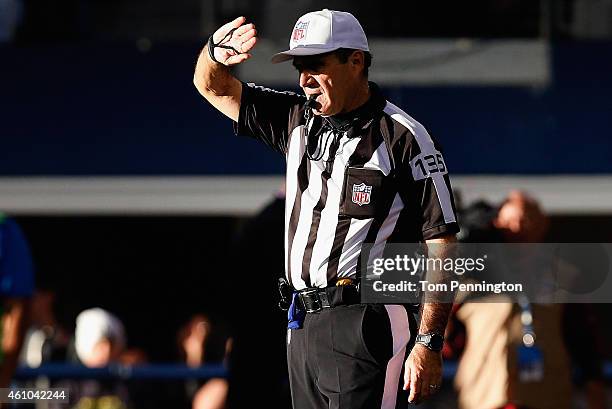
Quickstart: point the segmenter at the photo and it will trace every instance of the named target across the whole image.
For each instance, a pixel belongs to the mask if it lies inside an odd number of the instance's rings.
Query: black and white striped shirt
[[[361,259],[368,260],[382,256],[386,243],[416,243],[445,234],[456,233],[458,229],[449,177],[441,151],[423,126],[396,106],[385,100],[375,83],[370,83],[371,97],[367,103],[348,116],[338,117],[339,121],[352,121],[354,130],[339,134],[335,144],[332,130],[325,125],[328,121],[316,115],[308,123],[308,133],[305,132],[305,97],[289,92],[281,92],[243,83],[239,120],[235,125],[235,133],[256,138],[285,155],[287,159],[285,229],[285,254],[287,278],[296,289],[332,286],[338,278],[359,278]],[[306,136],[318,135],[329,142],[319,160],[310,160],[306,154]]]

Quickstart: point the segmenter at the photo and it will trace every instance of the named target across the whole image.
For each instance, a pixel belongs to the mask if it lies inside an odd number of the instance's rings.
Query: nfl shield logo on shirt
[[[369,186],[364,183],[358,184],[360,185],[355,184],[353,185],[352,194],[352,202],[360,206],[365,205],[370,203],[371,194],[372,186]]]

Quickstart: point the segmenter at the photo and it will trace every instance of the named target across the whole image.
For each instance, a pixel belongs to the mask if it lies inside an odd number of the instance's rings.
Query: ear
[[[363,65],[364,63],[364,55],[363,51],[357,50],[350,55],[349,60],[353,65]]]
[[[365,57],[363,51],[357,50],[350,55],[349,60],[352,69],[353,69],[358,73],[359,73],[364,69],[364,65]]]

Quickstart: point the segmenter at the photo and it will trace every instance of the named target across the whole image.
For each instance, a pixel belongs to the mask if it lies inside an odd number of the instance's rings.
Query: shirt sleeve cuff
[[[244,136],[248,135],[246,124],[246,111],[248,104],[249,100],[250,88],[246,83],[242,82],[241,83],[242,88],[241,93],[241,97],[238,121],[233,123],[233,127],[235,135],[239,135]]]
[[[451,223],[438,225],[427,229],[422,231],[423,239],[428,240],[436,238],[441,236],[458,233],[460,230],[458,223],[454,222]]]

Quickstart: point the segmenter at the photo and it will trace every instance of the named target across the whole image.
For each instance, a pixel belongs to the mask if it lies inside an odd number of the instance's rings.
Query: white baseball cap
[[[106,338],[117,344],[120,350],[125,346],[126,340],[124,326],[118,318],[109,312],[100,308],[92,308],[81,312],[77,317],[76,321],[75,338],[75,348],[78,356],[81,361],[85,361],[92,353],[97,343]]]
[[[367,39],[362,27],[356,18],[351,13],[324,9],[320,11],[308,13],[299,18],[294,27],[291,36],[288,50],[275,54],[272,58],[272,64],[290,60],[295,56],[305,56],[321,54],[343,48],[369,51]]]

